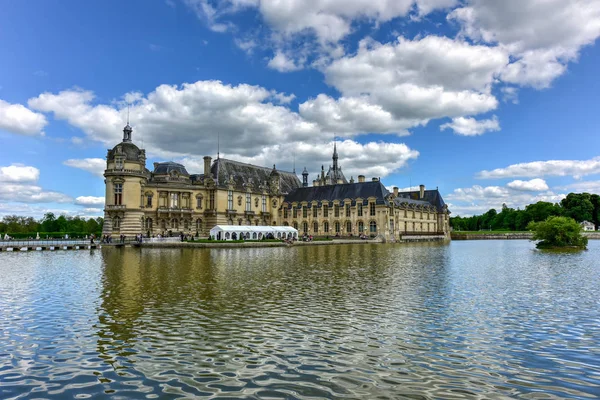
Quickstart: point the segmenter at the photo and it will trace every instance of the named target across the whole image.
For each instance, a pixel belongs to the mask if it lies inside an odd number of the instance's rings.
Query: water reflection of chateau
[[[368,182],[363,175],[359,175],[357,181],[345,177],[338,163],[338,153],[334,144],[333,163],[327,171],[322,167],[320,175],[309,186],[307,169],[302,172],[302,183],[295,173],[243,163],[218,157],[213,161],[210,156],[204,157],[204,172],[200,174],[189,174],[183,165],[172,162],[155,163],[152,172],[146,168],[146,153],[132,142],[132,128],[127,124],[123,131],[123,141],[108,151],[105,174],[106,192],[104,234],[132,236],[141,233],[159,234],[169,231],[206,235],[214,225],[288,225],[312,235],[379,235],[387,239],[396,238],[404,234],[449,234],[449,212],[438,190],[426,190],[422,184],[419,191],[399,192],[396,187],[391,194],[377,177]]]

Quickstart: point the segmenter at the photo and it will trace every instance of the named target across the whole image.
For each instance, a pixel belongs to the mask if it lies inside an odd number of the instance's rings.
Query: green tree
[[[564,215],[572,218],[579,222],[586,221],[593,221],[594,206],[591,200],[591,195],[588,193],[569,193],[566,198],[561,201],[561,205],[565,213]]]
[[[41,221],[41,231],[46,232],[57,232],[58,230],[58,226],[56,222],[56,218],[54,213],[50,212],[45,214]]]
[[[531,222],[527,228],[533,231],[533,240],[541,241],[537,243],[536,247],[541,248],[552,248],[569,247],[586,248],[588,241],[587,237],[582,236],[581,231],[581,227],[574,219],[567,217],[553,216],[544,221],[538,222]]]

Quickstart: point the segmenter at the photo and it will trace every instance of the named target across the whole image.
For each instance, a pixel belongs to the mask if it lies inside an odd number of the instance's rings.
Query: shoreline
[[[469,234],[465,234],[458,232],[451,232],[451,239],[459,241],[468,240],[531,240],[533,236],[533,232],[511,232],[483,233],[479,234],[475,233]],[[600,239],[600,231],[596,232],[582,232],[582,235],[586,237],[590,240],[596,240]]]
[[[258,248],[281,247],[330,245],[353,244],[379,244],[384,242],[377,240],[347,240],[342,239],[338,240],[305,242],[297,241],[293,243],[275,242],[253,242],[231,243],[215,241],[214,243],[173,242],[161,242],[136,244],[135,247],[146,248]]]

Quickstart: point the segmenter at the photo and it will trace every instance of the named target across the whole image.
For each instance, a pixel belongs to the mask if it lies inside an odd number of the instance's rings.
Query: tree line
[[[14,238],[25,238],[30,237],[35,238],[38,233],[44,238],[47,236],[54,237],[64,236],[66,233],[71,237],[83,236],[92,234],[99,235],[101,234],[104,221],[102,217],[85,219],[78,216],[73,217],[64,215],[56,217],[54,213],[46,213],[43,218],[37,220],[31,217],[12,215],[4,216],[0,223],[0,233],[2,237],[6,234]]]
[[[578,222],[588,221],[594,223],[597,228],[600,224],[600,195],[585,193],[571,193],[559,203],[553,203],[541,201],[526,206],[524,210],[510,208],[504,203],[500,212],[495,209],[491,209],[482,215],[477,215],[470,217],[462,217],[458,216],[450,218],[450,225],[454,230],[469,231],[490,230],[526,231],[528,223],[544,221],[551,216],[563,216],[572,218]]]

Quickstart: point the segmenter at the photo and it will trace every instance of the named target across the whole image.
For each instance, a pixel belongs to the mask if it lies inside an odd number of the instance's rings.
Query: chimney
[[[373,177],[372,180],[372,182],[377,182],[378,180],[378,178],[377,177]]]
[[[313,187],[314,187],[318,186],[317,181],[318,180],[313,180]]]
[[[395,197],[398,197],[399,189],[398,187],[393,187],[393,193]]]
[[[420,190],[420,197],[418,198],[423,199],[424,197],[425,187],[426,186],[422,184],[419,186]]]
[[[363,175],[359,175],[358,178],[358,182],[360,183],[364,183],[365,181],[365,176]]]
[[[210,173],[211,162],[211,158],[210,156],[206,156],[202,159],[204,159],[204,176],[207,177],[209,176],[211,172]]]

